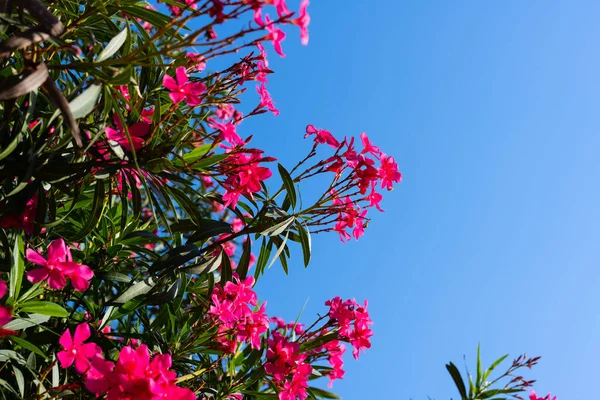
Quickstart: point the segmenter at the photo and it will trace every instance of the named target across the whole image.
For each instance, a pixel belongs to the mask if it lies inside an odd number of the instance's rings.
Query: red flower
[[[116,142],[128,151],[131,151],[131,146],[118,115],[114,113],[113,117],[113,121],[116,128],[108,127],[104,129],[108,139]],[[144,144],[145,136],[149,133],[150,124],[140,121],[128,127],[128,132],[135,151],[139,151]],[[147,118],[147,114],[145,117],[142,113],[142,118]]]

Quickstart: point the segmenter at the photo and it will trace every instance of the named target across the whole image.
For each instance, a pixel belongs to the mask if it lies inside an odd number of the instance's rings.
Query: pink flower
[[[189,52],[185,55],[188,61],[188,65],[191,65],[195,72],[202,72],[206,67],[206,63],[202,55]]]
[[[57,353],[57,356],[60,361],[62,368],[68,368],[75,362],[75,370],[81,374],[85,373],[90,367],[90,360],[101,352],[101,348],[94,343],[83,343],[91,337],[89,324],[83,322],[76,327],[74,337],[68,329],[64,332],[59,341],[64,350]]]
[[[228,142],[234,146],[240,145],[244,145],[245,143],[236,132],[236,125],[230,122],[228,123],[220,123],[216,120],[212,118],[208,118],[207,121],[209,126],[212,128],[220,131],[220,134],[217,140],[224,140]]]
[[[31,283],[36,283],[47,279],[49,287],[55,289],[63,289],[66,285],[66,279],[70,278],[73,286],[77,291],[84,292],[89,286],[89,281],[94,275],[89,267],[73,262],[69,247],[67,247],[62,239],[56,239],[48,247],[47,261],[40,254],[31,249],[26,249],[26,258],[31,262],[42,267],[31,271],[27,272],[27,278]]]
[[[216,111],[215,109],[215,114],[218,118],[222,120],[226,120],[232,118],[235,112],[235,109],[233,105],[229,104],[225,104],[217,107]]]
[[[402,174],[398,170],[398,166],[393,157],[382,154],[381,157],[381,166],[378,170],[378,174],[381,181],[381,188],[387,188],[387,190],[392,190],[394,181],[396,183],[400,182],[402,178]]]
[[[285,57],[281,46],[281,42],[285,39],[286,35],[282,30],[276,27],[274,23],[272,23],[268,15],[265,14],[266,28],[269,33],[265,39],[272,41],[275,50],[281,57]]]
[[[150,124],[152,123],[152,119],[154,114],[154,107],[150,107],[152,108],[144,109],[142,110],[141,114],[141,118],[145,123]]]
[[[108,127],[104,128],[108,139],[116,142],[121,146],[128,151],[131,151],[131,146],[120,120],[117,114],[113,114],[113,121],[116,128]],[[148,123],[139,121],[128,127],[128,132],[135,151],[139,151],[144,144],[145,136],[148,134],[150,126]]]
[[[538,396],[537,395],[533,389],[531,389],[531,392],[529,398],[531,400],[556,400],[556,396],[555,396],[551,398],[551,394],[549,394],[543,398]]]
[[[33,233],[36,216],[37,205],[38,201],[37,193],[36,192],[26,204],[24,209],[20,214],[5,216],[7,217],[0,218],[0,228],[5,229],[11,229],[9,228],[18,229],[23,229],[25,233],[29,234]],[[0,202],[0,206],[2,205]]]
[[[309,124],[306,128],[306,133],[304,139],[311,135],[315,134],[315,143],[326,144],[333,148],[338,148],[340,145],[339,141],[336,140],[330,132],[324,129],[316,129],[313,125]]]
[[[379,148],[372,145],[366,133],[364,131],[360,136],[362,143],[364,147],[362,151],[361,150],[361,154],[369,153],[375,155],[373,156],[378,156],[381,152]]]
[[[372,190],[368,197],[369,202],[370,202],[369,206],[371,207],[375,206],[380,212],[384,212],[384,210],[380,208],[380,207],[379,203],[382,201],[383,197],[382,195],[376,192],[374,187],[372,187]]]
[[[303,45],[307,45],[309,41],[308,28],[310,21],[310,16],[308,15],[307,8],[309,4],[309,0],[302,0],[299,11],[299,17],[295,19],[290,21],[290,23],[294,24],[300,27],[300,32],[301,42]]]
[[[172,77],[165,74],[163,81],[163,85],[170,91],[169,96],[174,104],[178,104],[185,99],[188,105],[193,107],[201,104],[201,100],[200,96],[206,91],[206,86],[200,82],[189,82],[187,73],[185,67],[178,67],[176,70],[176,80]]]
[[[257,91],[259,94],[261,98],[260,105],[260,107],[265,107],[270,111],[276,116],[279,115],[279,110],[276,109],[274,105],[273,101],[269,92],[267,91],[266,86],[263,81],[262,85],[257,85]]]

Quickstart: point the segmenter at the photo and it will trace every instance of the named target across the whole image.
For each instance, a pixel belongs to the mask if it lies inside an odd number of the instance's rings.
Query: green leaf
[[[26,329],[33,326],[37,326],[42,324],[48,321],[50,317],[46,315],[36,314],[32,314],[25,318],[16,318],[12,320],[7,324],[3,327],[4,329],[18,331]]]
[[[461,400],[466,400],[467,398],[467,394],[465,385],[461,376],[460,373],[455,365],[451,362],[450,363],[445,365],[452,378],[461,396]]]
[[[89,87],[83,92],[69,103],[69,106],[73,114],[74,118],[78,119],[87,116],[94,108],[97,102],[99,96],[101,92],[101,86],[93,84]]]
[[[19,305],[18,308],[21,311],[30,313],[34,313],[48,316],[53,317],[67,317],[69,314],[64,308],[59,305],[55,303],[44,301],[30,301]]]
[[[485,382],[489,376],[497,366],[505,360],[509,355],[510,354],[505,354],[505,355],[496,360],[485,372],[483,375],[482,380],[482,382]]]
[[[250,263],[251,251],[251,241],[249,237],[243,242],[243,251],[240,257],[236,271],[241,279],[245,279],[249,268]]]
[[[277,236],[284,232],[295,220],[295,216],[292,216],[279,223],[266,229],[261,232],[262,235],[275,236]]]
[[[255,279],[257,279],[263,272],[269,259],[270,254],[272,249],[273,243],[270,239],[267,245],[266,240],[264,236],[261,245],[261,247],[257,261],[255,272]]]
[[[481,382],[482,374],[482,369],[480,353],[480,346],[478,343],[477,352],[477,372],[475,385],[478,391],[481,386],[482,382],[482,380]]]
[[[110,302],[112,304],[124,304],[136,297],[143,295],[147,293],[155,287],[156,281],[152,277],[148,277],[148,278],[142,281],[137,282],[130,287],[124,292],[115,299]]]
[[[287,170],[280,164],[278,164],[278,169],[282,179],[284,186],[286,189],[287,193],[292,209],[296,207],[297,196],[293,180],[291,176]]]
[[[11,304],[15,302],[18,298],[21,289],[23,276],[25,267],[24,266],[24,261],[22,256],[23,252],[23,241],[21,235],[17,235],[16,237],[12,255],[12,266],[10,272],[9,295],[8,303]]]
[[[210,259],[207,261],[199,264],[191,265],[192,266],[182,268],[181,270],[186,273],[193,274],[198,274],[198,275],[210,273],[217,269],[221,265],[222,261],[222,255],[220,252],[219,255]]]
[[[191,165],[191,168],[198,171],[204,171],[209,167],[220,162],[230,156],[228,155],[230,154],[217,154],[210,156],[199,160]]]
[[[309,390],[307,391],[312,392],[312,394],[321,398],[328,399],[341,399],[341,397],[331,392],[321,389],[313,387],[311,387],[307,389]]]
[[[25,383],[23,374],[20,369],[19,369],[14,365],[12,365],[13,372],[16,380],[19,391],[20,394],[22,398],[25,396]]]
[[[87,235],[97,226],[103,211],[105,202],[105,185],[103,180],[96,180],[96,185],[94,193],[94,197],[91,211],[89,220],[85,224],[80,232],[73,238],[74,242],[83,238]]]
[[[195,162],[206,155],[213,145],[212,143],[208,143],[195,148],[191,151],[182,155],[181,158],[177,158],[173,159],[172,163],[174,166],[179,168],[184,167],[184,163],[191,164]]]
[[[128,34],[127,29],[123,29],[120,33],[113,37],[107,45],[102,51],[94,62],[99,63],[109,58],[115,54],[122,46],[127,38]]]
[[[151,273],[169,268],[170,269],[177,267],[203,254],[203,251],[193,244],[186,244],[186,245],[177,247],[168,251],[168,252],[164,254],[156,261],[152,265],[149,270]]]
[[[231,281],[232,279],[232,269],[230,260],[226,253],[225,253],[223,249],[221,249],[221,253],[223,257],[223,260],[221,266],[221,280],[220,282],[222,286],[224,286],[226,282]]]
[[[312,248],[311,243],[311,237],[310,232],[307,226],[298,221],[297,221],[296,225],[298,230],[301,246],[302,247],[304,263],[305,267],[309,265],[311,257]]]
[[[26,340],[16,336],[9,336],[9,340],[20,346],[37,354],[47,360],[49,358],[48,357],[43,351],[33,344]]]
[[[268,270],[274,263],[276,259],[277,259],[284,249],[286,245],[288,239],[288,235],[287,232],[283,240],[279,246],[275,254],[269,263],[267,267]]]
[[[222,221],[211,220],[207,219],[203,219],[200,225],[195,227],[195,232],[191,235],[187,241],[187,243],[191,243],[203,241],[211,237],[212,237],[227,233],[231,234],[235,233],[230,225]]]

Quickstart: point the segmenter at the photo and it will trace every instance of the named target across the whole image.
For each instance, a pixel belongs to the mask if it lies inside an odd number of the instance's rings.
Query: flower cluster
[[[103,358],[101,348],[93,342],[83,343],[91,337],[90,326],[86,323],[82,323],[76,327],[74,335],[67,329],[59,339],[63,350],[58,352],[57,356],[63,369],[74,366],[77,373],[84,375],[85,387],[98,397],[105,395],[107,400],[119,400],[123,399],[138,400],[157,400],[169,397],[185,400],[196,400],[195,394],[190,390],[176,386],[176,373],[170,370],[172,362],[170,354],[157,354],[152,357],[147,345],[140,345],[135,349],[127,345],[121,349],[116,364]]]
[[[374,207],[383,213],[379,204],[383,197],[377,190],[378,187],[388,190],[392,190],[395,183],[400,182],[402,177],[394,158],[385,154],[377,147],[372,144],[365,132],[360,135],[362,146],[360,152],[356,150],[354,138],[346,138],[340,142],[328,130],[316,128],[312,125],[307,125],[305,138],[314,136],[314,146],[310,156],[314,155],[317,147],[323,143],[336,150],[334,155],[308,169],[300,176],[300,180],[319,173],[331,172],[335,174],[334,179],[328,198],[331,202],[331,206],[326,210],[326,215],[336,214],[333,227],[325,229],[336,231],[339,235],[342,242],[348,240],[353,236],[358,240],[364,233],[365,226],[368,220],[367,216],[368,208]],[[351,236],[349,230],[353,231]]]
[[[258,307],[256,294],[253,290],[254,278],[250,277],[242,280],[234,273],[234,282],[227,282],[223,287],[216,285],[211,297],[212,303],[208,312],[218,323],[219,329],[217,341],[227,352],[234,353],[238,343],[248,343],[257,350],[261,347],[261,335],[268,331],[269,321],[265,311],[266,304],[264,303]]]
[[[264,366],[265,372],[270,375],[274,384],[279,389],[279,400],[295,400],[298,398],[302,400],[307,398],[308,379],[312,372],[312,367],[307,360],[307,354],[300,352],[300,344],[291,341],[280,332],[274,331],[268,341],[267,360]]]
[[[246,149],[239,152],[231,153],[221,166],[221,170],[227,176],[222,185],[225,190],[223,197],[225,207],[230,206],[235,209],[240,196],[245,195],[252,198],[254,193],[261,191],[261,183],[272,176],[272,172],[268,168],[258,165],[262,162],[274,161],[273,158],[262,156],[263,150]]]
[[[552,397],[551,394],[546,395],[545,397],[541,397],[537,395],[533,389],[532,388],[530,394],[529,399],[532,400],[556,400],[556,396]]]
[[[70,249],[62,239],[56,239],[48,246],[47,259],[43,258],[41,254],[31,249],[26,249],[26,258],[34,264],[43,267],[27,272],[27,278],[30,282],[35,283],[47,280],[49,288],[56,289],[63,289],[67,283],[67,279],[70,279],[73,287],[78,291],[83,292],[87,290],[90,284],[89,282],[94,275],[93,271],[87,266],[73,261]]]
[[[354,300],[350,300],[342,301],[341,297],[336,297],[328,301],[324,304],[330,307],[328,314],[334,326],[338,329],[338,333],[341,340],[349,342],[353,347],[353,357],[358,360],[360,350],[371,348],[370,337],[374,334],[369,327],[373,324],[367,310],[367,301],[365,300],[363,307]]]

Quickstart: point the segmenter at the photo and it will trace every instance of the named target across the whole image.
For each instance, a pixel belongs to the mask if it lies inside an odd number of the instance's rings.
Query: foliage
[[[251,137],[240,137],[244,119],[268,112],[279,114],[267,89],[267,78],[271,73],[263,43],[271,42],[276,52],[283,56],[284,28],[299,28],[302,43],[308,43],[308,0],[301,1],[299,12],[291,12],[284,1],[166,0],[157,7],[139,0],[51,1],[28,0],[20,2],[2,1],[0,104],[0,295],[4,300],[0,310],[0,382],[3,398],[132,398],[303,399],[338,398],[335,394],[313,385],[314,378],[341,379],[345,341],[352,346],[354,357],[370,346],[371,322],[365,304],[336,298],[327,303],[326,313],[307,329],[301,324],[268,317],[251,286],[277,261],[287,273],[294,241],[306,267],[311,259],[311,239],[316,234],[335,230],[343,241],[364,234],[369,207],[380,209],[381,189],[389,190],[402,178],[393,159],[372,145],[365,133],[361,135],[362,149],[355,149],[354,138],[337,139],[328,131],[307,125],[305,138],[315,139],[309,153],[290,169],[250,145]],[[326,177],[328,182],[313,203],[302,197],[299,189],[318,176]],[[250,87],[255,89],[257,106],[243,107],[239,96]]]

